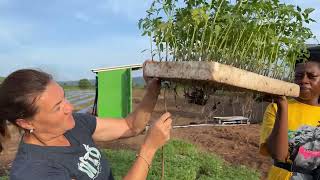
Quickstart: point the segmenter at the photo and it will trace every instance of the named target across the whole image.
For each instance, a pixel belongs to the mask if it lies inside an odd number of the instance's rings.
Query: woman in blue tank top
[[[36,179],[47,180],[69,180],[73,179],[80,180],[92,180],[113,179],[112,173],[108,161],[101,154],[93,141],[108,141],[126,137],[136,136],[144,130],[146,125],[149,121],[160,91],[160,81],[157,79],[147,79],[148,84],[146,93],[142,101],[136,110],[123,119],[105,118],[101,118],[86,114],[73,113],[73,106],[66,100],[64,92],[61,86],[55,82],[49,74],[37,70],[27,69],[21,69],[10,74],[3,82],[0,87],[0,135],[4,137],[8,136],[7,125],[7,121],[13,123],[24,131],[15,160],[10,171],[10,180],[32,180]],[[153,125],[149,131],[133,165],[127,174],[123,179],[146,179],[155,152],[169,140],[172,120],[170,113],[164,113]],[[0,144],[0,150],[2,150],[1,142]]]

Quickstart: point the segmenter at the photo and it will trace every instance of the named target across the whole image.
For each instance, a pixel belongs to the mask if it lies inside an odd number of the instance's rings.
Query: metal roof
[[[127,69],[137,70],[142,68],[142,65],[140,64],[134,64],[132,65],[126,65],[120,66],[108,67],[102,68],[92,69],[91,71],[95,73],[101,72],[104,71],[110,71],[114,70]]]

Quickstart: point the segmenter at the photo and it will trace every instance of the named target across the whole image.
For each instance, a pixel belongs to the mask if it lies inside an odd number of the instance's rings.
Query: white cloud
[[[89,16],[81,12],[76,12],[74,16],[76,19],[81,20],[79,21],[89,22],[90,20]]]
[[[77,20],[82,21],[82,22],[96,25],[103,24],[103,22],[98,19],[100,18],[96,18],[93,16],[88,15],[91,13],[77,12],[74,15],[74,16]]]
[[[54,75],[57,80],[77,80],[83,78],[93,78],[94,74],[90,70],[95,68],[106,67],[130,64],[142,63],[146,58],[140,51],[149,43],[144,38],[124,35],[114,36],[110,37],[106,36],[81,44],[66,45],[62,44],[57,47],[30,47],[22,49],[18,52],[14,52],[10,54],[0,54],[0,60],[6,61],[7,63],[1,67],[1,75],[4,76],[17,69],[29,67],[38,67]]]
[[[107,13],[111,13],[118,16],[122,16],[127,18],[132,21],[136,21],[143,17],[144,16],[146,11],[149,7],[150,6],[152,1],[150,0],[138,0],[140,1],[134,0],[120,0],[122,1],[116,0],[107,0],[97,6],[97,8]]]

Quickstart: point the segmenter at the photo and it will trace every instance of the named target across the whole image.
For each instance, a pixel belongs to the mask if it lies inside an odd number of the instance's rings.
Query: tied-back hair
[[[307,48],[307,52],[300,57],[296,59],[295,65],[299,64],[300,63],[309,62],[307,61],[311,62],[315,62],[319,63],[319,68],[320,66],[320,45],[317,45]],[[318,103],[320,104],[320,96],[318,99]]]
[[[22,69],[14,72],[9,75],[0,85],[0,153],[3,149],[2,144],[3,140],[9,138],[9,134],[7,124],[8,121],[17,126],[16,121],[18,119],[32,118],[38,111],[38,108],[35,103],[38,99],[39,95],[43,93],[48,85],[52,79],[52,76],[44,72],[38,70],[30,69]]]
[[[309,47],[305,50],[308,50],[300,57],[296,60],[296,66],[299,63],[301,63],[309,61],[316,62],[320,63],[320,45],[314,45],[316,46]]]

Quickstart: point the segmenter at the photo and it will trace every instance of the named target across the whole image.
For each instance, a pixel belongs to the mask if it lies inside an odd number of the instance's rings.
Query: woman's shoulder
[[[320,106],[317,106],[305,104],[293,98],[289,98],[291,99],[288,99],[288,108],[291,109],[296,109],[301,111],[302,110],[311,110],[318,111],[320,110]]]
[[[89,131],[90,134],[93,134],[96,128],[96,117],[90,114],[82,113],[73,113],[73,117],[75,121],[75,130],[80,129],[82,131],[84,130]]]
[[[77,123],[79,123],[87,125],[89,123],[95,123],[96,119],[97,118],[93,115],[85,113],[73,113],[73,117],[77,125]]]
[[[73,113],[72,115],[76,122],[80,122],[78,121],[83,122],[90,121],[94,121],[96,120],[96,116],[86,113]]]

